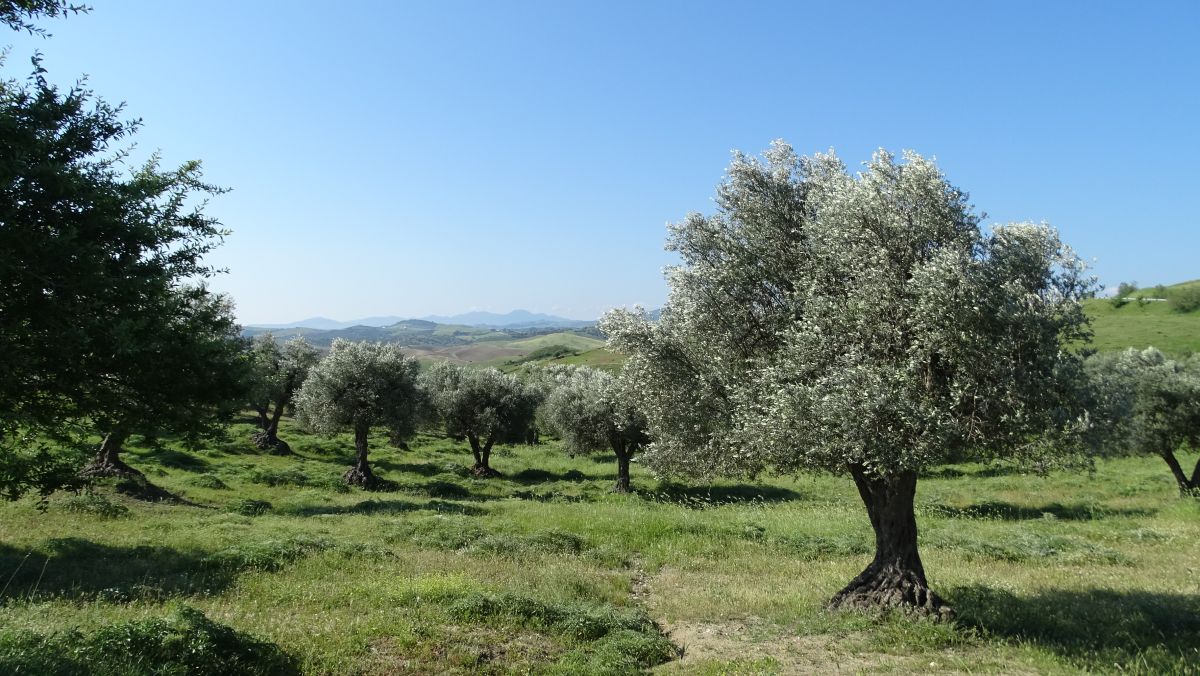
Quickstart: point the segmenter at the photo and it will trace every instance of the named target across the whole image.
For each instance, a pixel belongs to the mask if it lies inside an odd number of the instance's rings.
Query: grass
[[[1165,464],[1149,457],[1100,461],[1093,473],[1028,474],[1007,466],[958,465],[936,468],[918,486],[918,517],[929,580],[959,611],[950,625],[825,611],[824,602],[871,558],[871,529],[851,483],[843,477],[808,475],[700,486],[658,481],[634,465],[634,496],[610,494],[615,464],[606,456],[568,458],[555,444],[500,449],[492,463],[505,476],[489,481],[468,476],[468,449],[447,439],[422,435],[407,453],[388,447],[382,435],[371,438],[376,472],[397,485],[391,493],[365,493],[336,483],[353,452],[350,437],[328,439],[306,436],[286,424],[282,433],[299,457],[261,456],[247,440],[249,425],[234,425],[229,439],[182,463],[173,449],[132,445],[127,461],[193,505],[139,502],[101,486],[91,493],[54,495],[43,514],[32,500],[0,505],[0,673],[135,672],[199,673],[192,656],[222,655],[228,671],[331,673],[791,673],[815,671],[898,671],[1195,673],[1200,667],[1200,502],[1178,498]]]

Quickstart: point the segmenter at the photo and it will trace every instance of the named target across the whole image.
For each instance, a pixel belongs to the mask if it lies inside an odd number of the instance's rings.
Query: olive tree
[[[580,367],[573,370],[551,390],[543,403],[541,413],[549,426],[563,441],[567,450],[572,453],[589,453],[611,448],[617,459],[617,477],[613,491],[623,493],[630,491],[629,463],[636,452],[649,441],[646,418],[632,403],[627,393],[623,392],[617,378],[606,372],[586,367]]]
[[[1097,354],[1087,359],[1087,369],[1099,391],[1109,393],[1109,414],[1105,417],[1116,421],[1111,439],[1118,450],[1135,453],[1146,453],[1160,456],[1169,467],[1182,495],[1200,495],[1200,460],[1189,475],[1185,473],[1175,454],[1182,448],[1200,448],[1200,358],[1194,355],[1186,360],[1170,359],[1157,349],[1149,348],[1141,351],[1131,348],[1123,352]]]
[[[490,455],[495,443],[515,443],[524,442],[533,420],[539,398],[535,388],[528,387],[514,375],[501,373],[498,369],[464,367],[440,361],[421,374],[421,385],[427,399],[430,413],[435,421],[443,426],[447,435],[454,439],[467,439],[475,459],[473,471],[476,476],[489,477],[499,475],[490,466]]]
[[[683,260],[666,273],[671,293],[658,322],[641,311],[616,310],[601,321],[611,347],[629,355],[623,377],[647,417],[652,438],[643,460],[660,473],[702,476],[817,470],[851,475],[875,533],[875,557],[864,571],[832,598],[831,607],[895,607],[940,616],[950,611],[930,588],[919,555],[914,499],[918,476],[925,467],[965,453],[1022,458],[1077,455],[1086,418],[1077,408],[1082,359],[1063,346],[1090,336],[1079,298],[1094,285],[1081,262],[1047,225],[1012,224],[984,233],[965,193],[950,185],[931,160],[907,152],[901,161],[882,151],[853,176],[833,153],[801,158],[780,141],[760,160],[737,153],[716,193],[716,213],[692,215],[669,227],[668,248]]]
[[[418,365],[415,359],[406,355],[394,344],[359,342],[337,339],[326,356],[311,369],[308,377],[295,396],[297,415],[301,422],[318,433],[333,434],[347,428],[353,431],[356,451],[356,464],[347,470],[343,478],[347,483],[370,489],[379,487],[382,482],[374,476],[368,461],[368,436],[372,426],[401,426],[417,414],[419,398],[416,389]]]
[[[319,360],[319,353],[301,337],[293,338],[280,346],[272,334],[268,333],[254,338],[249,354],[251,371],[251,393],[250,404],[257,414],[260,430],[251,437],[258,448],[285,455],[291,452],[290,447],[278,437],[279,423],[286,407],[292,404],[294,396],[307,377],[310,370]]]

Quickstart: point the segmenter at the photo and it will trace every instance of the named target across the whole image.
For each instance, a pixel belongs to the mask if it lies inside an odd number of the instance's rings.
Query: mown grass
[[[336,481],[353,454],[349,437],[313,438],[285,425],[282,435],[299,455],[279,458],[254,452],[242,423],[222,442],[188,459],[176,448],[132,445],[128,460],[155,483],[192,504],[136,501],[103,487],[90,494],[54,496],[43,514],[32,500],[0,506],[0,672],[81,673],[80,666],[126,665],[134,672],[197,673],[186,646],[225,654],[234,672],[253,661],[261,673],[634,673],[648,669],[680,673],[798,673],[812,671],[1116,672],[1187,673],[1200,669],[1200,504],[1178,496],[1164,464],[1144,457],[1101,461],[1094,472],[1033,474],[1004,466],[960,465],[937,468],[919,484],[917,508],[929,581],[959,612],[953,625],[825,611],[823,604],[871,558],[871,528],[848,479],[815,475],[701,486],[657,481],[635,466],[633,496],[610,494],[614,464],[605,456],[568,458],[555,444],[501,449],[492,463],[505,476],[489,480],[469,477],[467,448],[450,440],[422,435],[406,453],[372,437],[377,474],[396,483],[391,493],[350,491]],[[113,636],[135,636],[145,652],[115,647]]]

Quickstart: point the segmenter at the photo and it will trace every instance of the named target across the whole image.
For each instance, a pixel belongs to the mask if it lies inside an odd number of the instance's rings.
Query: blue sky
[[[711,196],[734,148],[756,153],[780,137],[805,154],[833,148],[853,167],[879,147],[932,154],[952,182],[968,191],[989,222],[1048,221],[1087,259],[1103,282],[1171,283],[1200,277],[1200,218],[1193,202],[1200,193],[1200,3],[1014,2],[703,3],[699,2],[147,2],[91,0],[92,13],[43,23],[53,38],[9,34],[8,77],[23,76],[32,50],[41,50],[52,80],[66,85],[86,73],[95,92],[144,120],[138,151],[160,150],[168,163],[202,158],[208,180],[234,189],[207,208],[234,232],[210,260],[229,269],[213,286],[234,296],[242,322],[283,322],[321,314],[338,319],[521,308],[591,319],[610,306],[663,303],[664,224],[712,207]]]

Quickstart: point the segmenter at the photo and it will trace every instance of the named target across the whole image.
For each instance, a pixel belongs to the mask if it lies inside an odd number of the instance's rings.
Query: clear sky
[[[234,189],[207,208],[234,232],[209,260],[229,269],[213,286],[234,296],[244,323],[292,321],[320,314],[338,319],[522,308],[589,320],[613,305],[663,303],[664,223],[706,210],[733,148],[756,152],[782,137],[804,155],[833,148],[853,168],[879,147],[936,156],[943,170],[993,222],[1048,220],[1093,266],[1102,282],[1172,283],[1200,277],[1200,2],[728,2],[393,2],[141,1],[90,0],[91,14],[41,22],[53,35],[49,40],[10,33],[6,76],[23,77],[32,50],[41,50],[52,80],[67,85],[84,73],[97,94],[143,119],[139,150],[160,149],[167,163],[202,158],[208,180]]]

